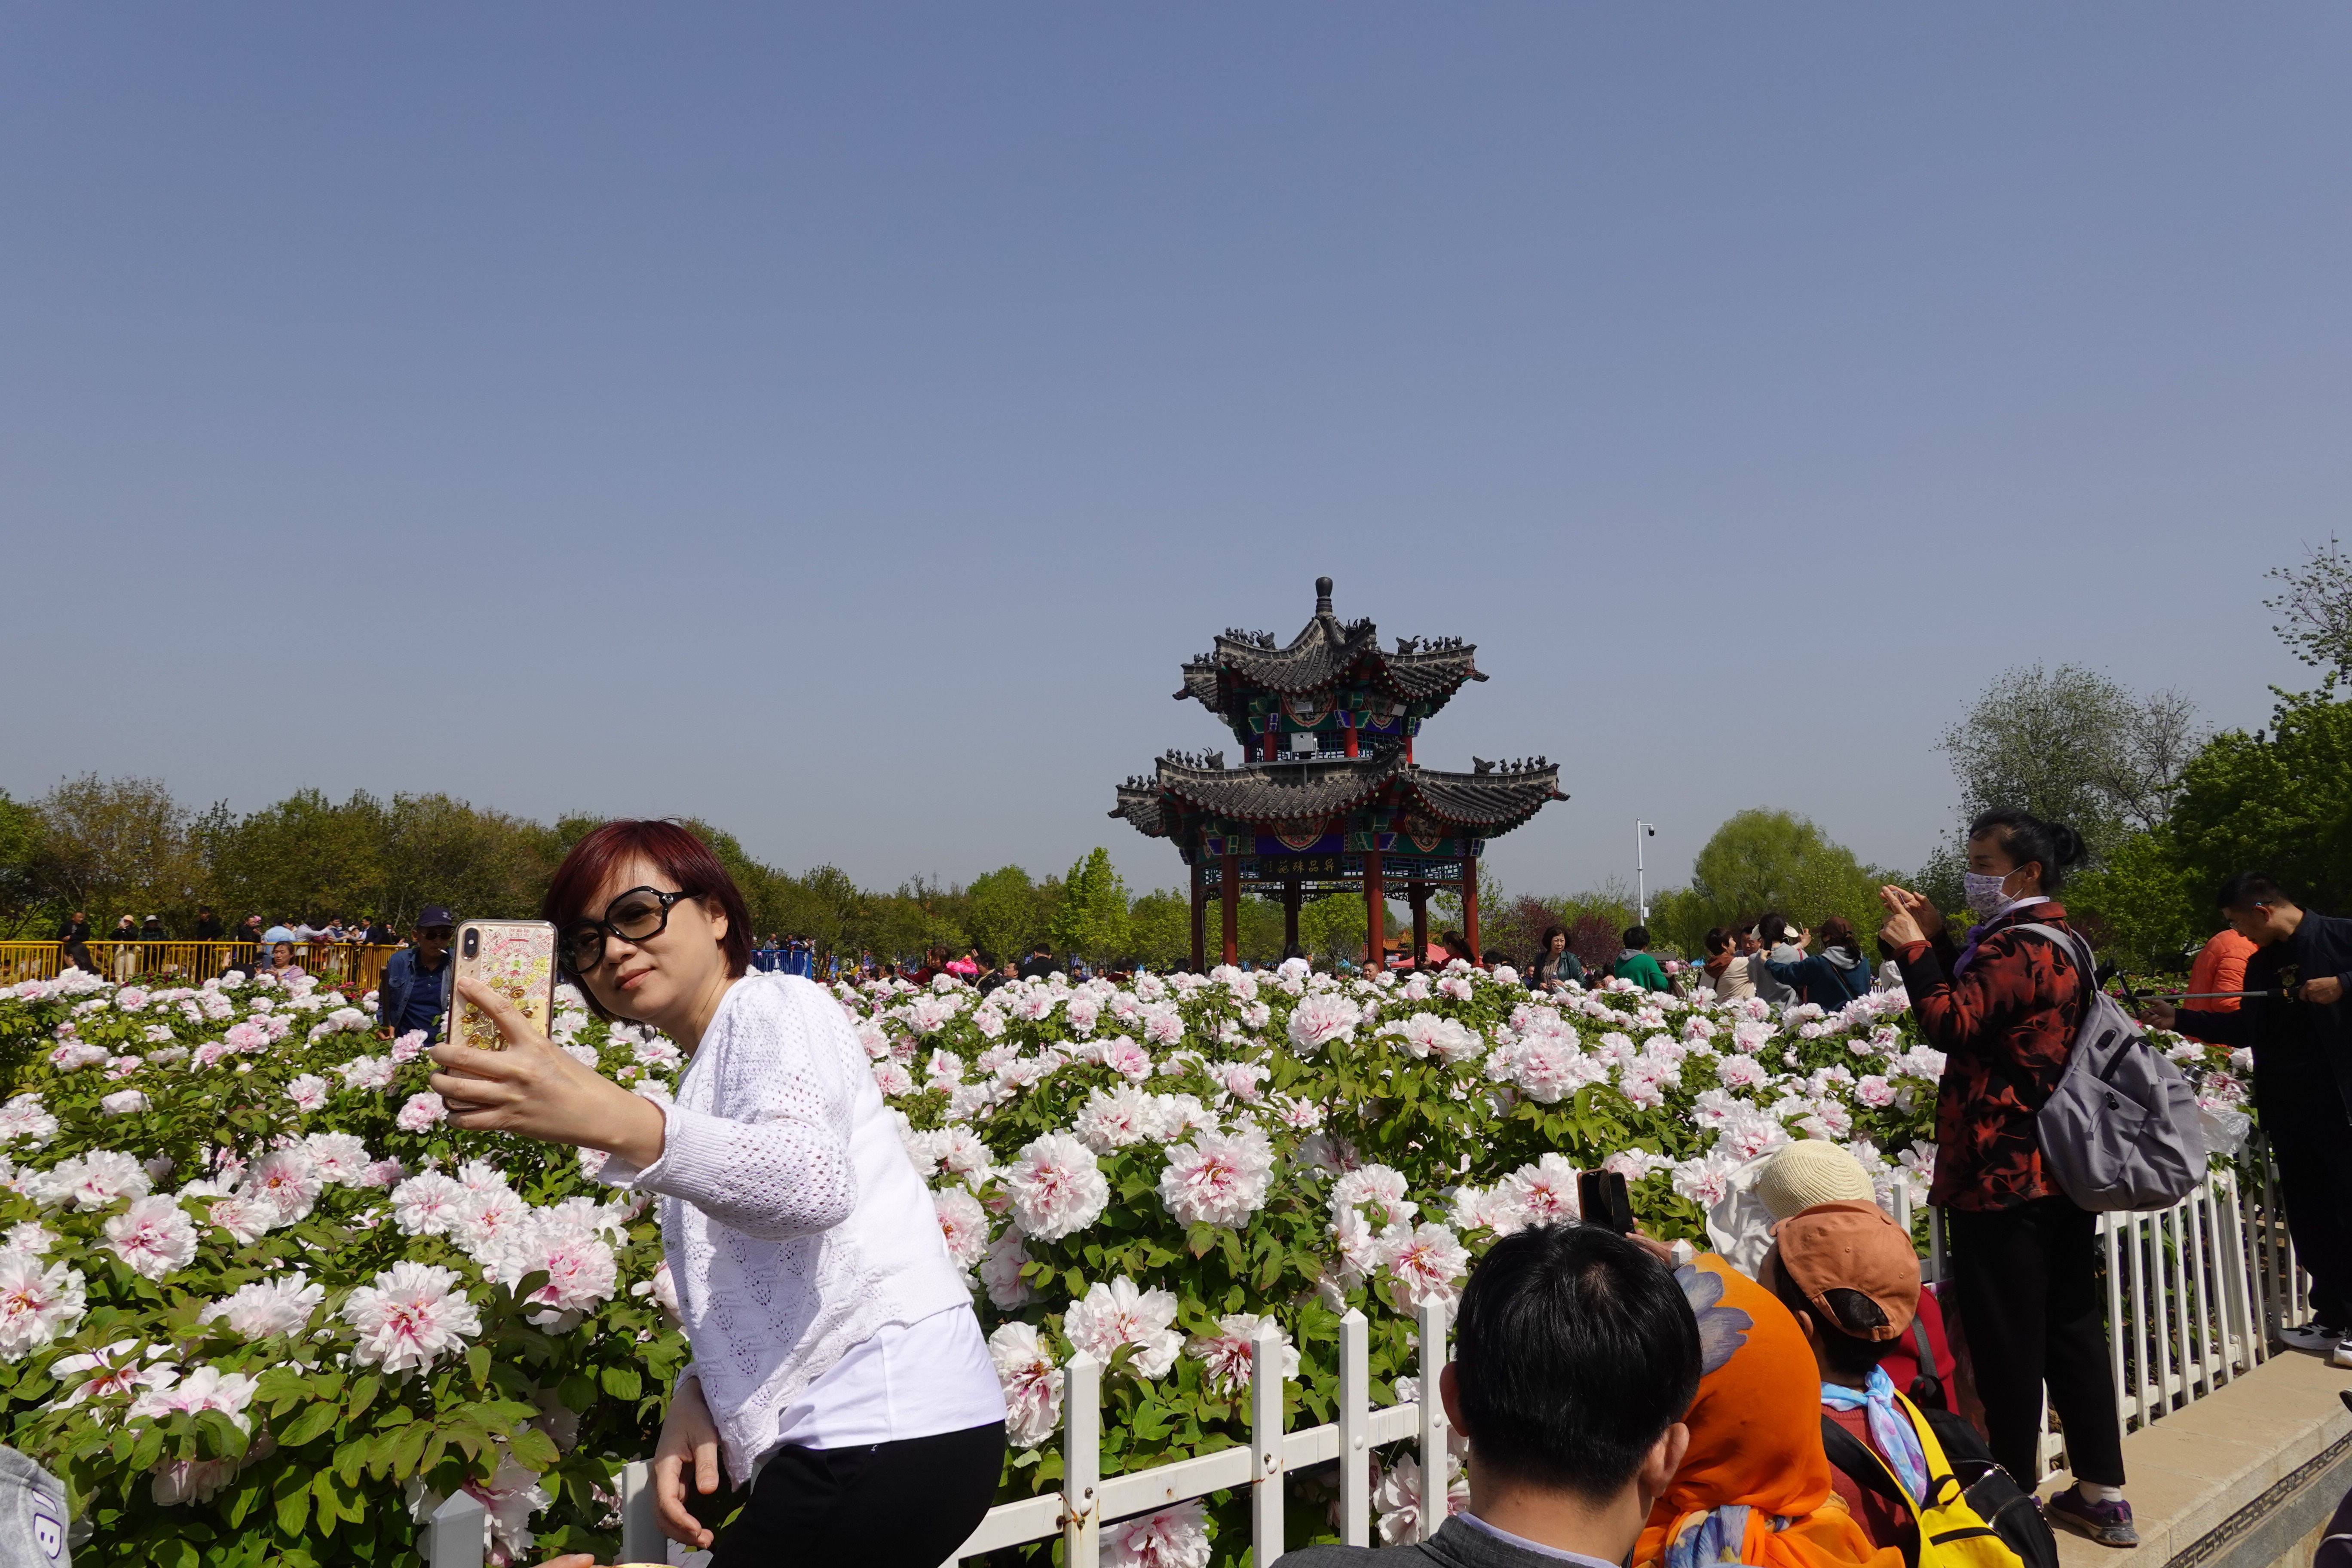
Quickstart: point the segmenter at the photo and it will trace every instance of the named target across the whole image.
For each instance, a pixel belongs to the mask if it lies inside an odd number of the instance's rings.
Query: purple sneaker
[[[2077,1488],[2070,1488],[2052,1498],[2043,1511],[2054,1522],[2062,1522],[2100,1544],[2116,1547],[2137,1547],[2140,1543],[2134,1524],[2130,1507],[2127,1501],[2101,1502],[2086,1499]]]

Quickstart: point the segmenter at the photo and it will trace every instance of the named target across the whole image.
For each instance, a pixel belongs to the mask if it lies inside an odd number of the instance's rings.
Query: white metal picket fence
[[[1282,1344],[1270,1335],[1255,1344],[1248,1444],[1136,1472],[1101,1475],[1100,1364],[1081,1352],[1065,1366],[1062,1489],[993,1508],[945,1567],[1009,1547],[1060,1539],[1065,1568],[1097,1568],[1105,1525],[1221,1492],[1248,1489],[1254,1563],[1269,1565],[1284,1548],[1286,1478],[1336,1460],[1340,1539],[1350,1545],[1372,1543],[1372,1449],[1412,1438],[1426,1495],[1445,1493],[1446,1426],[1435,1390],[1447,1356],[1447,1315],[1433,1301],[1418,1316],[1418,1401],[1374,1409],[1370,1397],[1368,1321],[1353,1310],[1340,1319],[1339,1418],[1318,1426],[1285,1432]],[[2220,1388],[2269,1357],[2269,1334],[2309,1318],[2309,1283],[2295,1264],[2270,1167],[2257,1183],[2223,1170],[2181,1204],[2159,1212],[2101,1215],[2097,1230],[2105,1268],[2110,1352],[2124,1428],[2137,1429]],[[431,1518],[427,1560],[433,1568],[482,1568],[488,1528],[481,1503],[463,1493],[442,1503]],[[631,1463],[624,1471],[622,1563],[681,1563],[688,1558],[659,1531],[646,1464]],[[1941,1217],[1930,1209],[1925,1278],[1945,1276]],[[1417,1538],[1426,1538],[1444,1519],[1444,1507],[1421,1509]],[[2044,1428],[2045,1467],[2060,1468],[2063,1445]],[[1898,1194],[1896,1219],[1908,1224],[1911,1205]]]

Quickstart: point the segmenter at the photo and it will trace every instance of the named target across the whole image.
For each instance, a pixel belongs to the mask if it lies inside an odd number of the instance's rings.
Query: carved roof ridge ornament
[[[1331,578],[1318,577],[1315,615],[1287,646],[1279,646],[1269,633],[1227,628],[1209,652],[1182,665],[1183,685],[1173,697],[1199,700],[1213,712],[1225,713],[1230,687],[1252,689],[1279,696],[1305,696],[1326,690],[1359,671],[1398,700],[1442,703],[1465,681],[1487,679],[1475,665],[1475,646],[1459,637],[1399,638],[1393,653],[1381,649],[1377,627],[1369,617],[1342,623],[1334,613]]]

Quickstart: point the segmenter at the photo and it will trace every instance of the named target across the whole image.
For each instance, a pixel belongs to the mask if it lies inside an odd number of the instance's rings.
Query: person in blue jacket
[[[1834,915],[1823,921],[1819,932],[1822,951],[1792,963],[1767,961],[1766,967],[1774,977],[1797,988],[1801,999],[1834,1012],[1870,990],[1870,971],[1851,922]],[[1796,935],[1795,945],[1801,950],[1810,946],[1816,933],[1802,931]]]
[[[453,966],[448,951],[456,922],[445,906],[428,905],[420,913],[413,944],[392,956],[378,992],[378,1035],[390,1039],[415,1029],[424,1031],[427,1045],[436,1043],[449,1004]]]

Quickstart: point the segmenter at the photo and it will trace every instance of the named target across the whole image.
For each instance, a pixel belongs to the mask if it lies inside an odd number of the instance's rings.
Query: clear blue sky
[[[2262,572],[2347,526],[2352,402],[2352,12],[2341,6],[184,6],[48,5],[0,19],[0,786],[23,796],[80,771],[162,774],[187,799],[256,807],[297,787],[449,792],[519,812],[699,813],[788,868],[832,859],[866,882],[1062,865],[1101,841],[1138,887],[1175,882],[1173,852],[1107,818],[1112,782],[1217,731],[1168,694],[1217,628],[1297,629],[1320,572],[1387,633],[1470,637],[1487,672],[1424,735],[1424,763],[1546,752],[1574,795],[1493,851],[1507,887],[1564,890],[1631,868],[1631,820],[1653,817],[1668,880],[1727,813],[1758,803],[1802,810],[1873,860],[1916,865],[1953,801],[1936,734],[2003,665],[2078,659],[2138,687],[2181,686],[2215,722],[2256,724],[2298,669],[2269,634]]]

